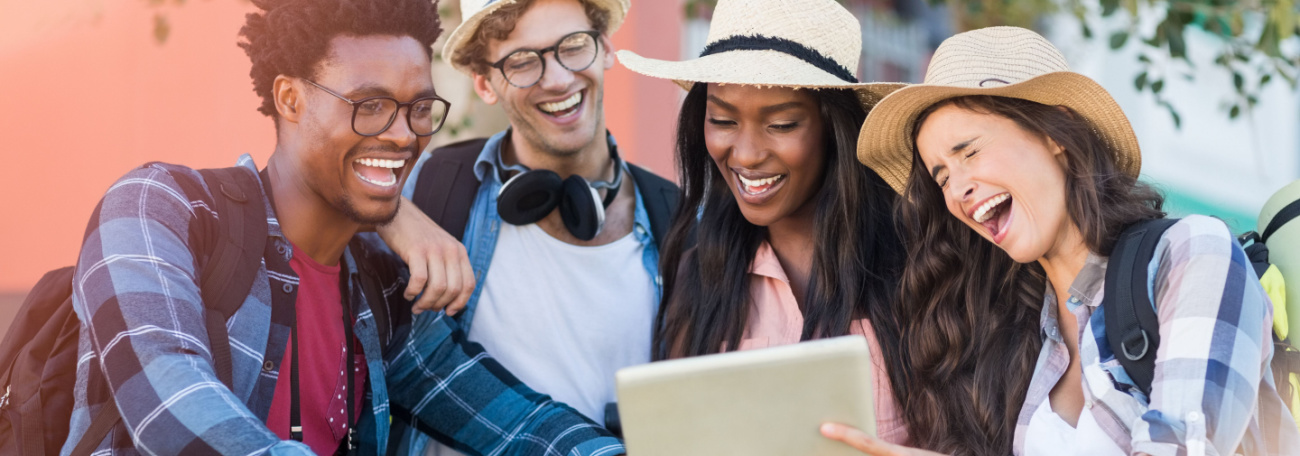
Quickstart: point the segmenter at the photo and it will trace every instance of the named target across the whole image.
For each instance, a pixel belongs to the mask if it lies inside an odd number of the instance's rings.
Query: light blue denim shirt
[[[477,283],[482,283],[492,260],[502,221],[497,211],[497,196],[503,183],[500,179],[502,165],[498,161],[498,150],[509,136],[511,130],[507,129],[490,137],[474,164],[474,171],[481,184],[472,207],[463,240],[467,250]],[[659,253],[652,234],[648,214],[645,208],[641,189],[637,187],[634,220],[634,236],[644,247],[642,263],[649,276],[654,278],[655,302],[659,302],[662,296],[662,281],[658,270]],[[460,317],[462,328],[469,334],[476,306],[483,289],[477,286]],[[425,152],[418,160],[404,186],[403,195],[411,200],[416,186],[416,177],[431,155]],[[615,147],[616,143],[612,136],[608,136],[611,147]]]

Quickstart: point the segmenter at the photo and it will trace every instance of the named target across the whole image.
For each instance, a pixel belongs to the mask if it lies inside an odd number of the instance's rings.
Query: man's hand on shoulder
[[[471,265],[464,245],[438,225],[421,211],[409,200],[404,197],[398,213],[390,224],[376,228],[377,232],[389,247],[407,263],[410,273],[410,281],[404,293],[405,299],[412,300],[419,296],[412,309],[413,313],[418,314],[426,310],[445,310],[448,315],[454,315],[464,308],[474,290],[476,283]]]

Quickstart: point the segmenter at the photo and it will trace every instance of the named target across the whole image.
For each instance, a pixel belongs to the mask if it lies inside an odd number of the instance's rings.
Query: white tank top
[[[631,234],[605,245],[589,247],[572,245],[553,238],[535,224],[520,226],[503,223],[487,275],[479,286],[484,287],[476,307],[468,338],[483,345],[487,352],[529,387],[567,404],[603,426],[605,403],[616,401],[615,372],[620,368],[649,362],[651,338],[657,304],[654,281],[643,265],[644,246]],[[442,456],[460,454],[431,440],[425,454]]]
[[[1077,427],[1072,427],[1050,408],[1050,400],[1044,400],[1035,411],[1030,421],[1026,434],[1024,456],[1061,456],[1074,455],[1098,456],[1117,455],[1122,456],[1126,454],[1100,427],[1089,407],[1084,407],[1077,422]]]

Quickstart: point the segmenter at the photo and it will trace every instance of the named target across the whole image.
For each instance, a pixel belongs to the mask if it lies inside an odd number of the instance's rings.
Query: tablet
[[[628,456],[676,456],[738,454],[753,456],[823,455],[862,455],[846,445],[823,437],[819,430],[822,423],[832,421],[852,425],[875,436],[875,427],[870,355],[866,339],[861,336],[845,336],[772,348],[720,354],[659,362],[621,369],[616,375],[620,415]]]

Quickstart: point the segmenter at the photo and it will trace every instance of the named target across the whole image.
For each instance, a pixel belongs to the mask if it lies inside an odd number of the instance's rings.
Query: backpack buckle
[[[1140,333],[1142,340],[1141,351],[1135,355],[1130,353],[1128,345],[1132,339],[1126,340],[1121,343],[1121,350],[1126,358],[1131,361],[1136,361],[1142,359],[1149,350],[1150,345],[1147,333],[1145,330],[1141,330]]]

